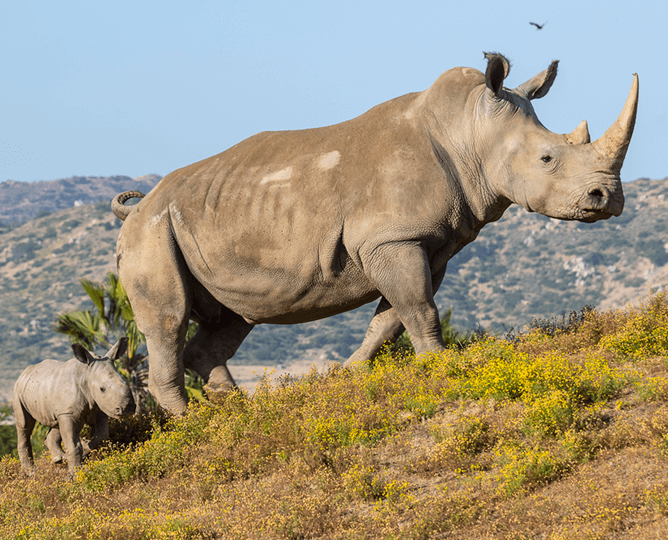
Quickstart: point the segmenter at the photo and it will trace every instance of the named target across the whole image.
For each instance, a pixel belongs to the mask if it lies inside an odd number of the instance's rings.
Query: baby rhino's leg
[[[66,457],[68,463],[69,479],[73,477],[76,471],[81,465],[83,453],[83,448],[79,437],[79,433],[74,418],[71,414],[63,414],[58,416],[58,422]]]
[[[26,474],[31,475],[34,473],[34,462],[30,437],[34,428],[36,421],[21,404],[19,399],[15,396],[14,401],[15,423],[17,434],[17,449],[22,468]]]
[[[45,444],[49,451],[51,455],[52,463],[61,463],[65,459],[65,455],[62,448],[61,443],[62,439],[59,428],[55,427],[50,429],[45,439]]]

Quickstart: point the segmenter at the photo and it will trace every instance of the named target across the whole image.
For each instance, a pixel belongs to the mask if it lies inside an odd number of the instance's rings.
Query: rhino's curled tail
[[[115,196],[111,203],[111,210],[120,220],[125,220],[132,210],[132,207],[127,207],[124,205],[127,200],[134,198],[142,198],[146,196],[142,193],[137,191],[126,191]]]

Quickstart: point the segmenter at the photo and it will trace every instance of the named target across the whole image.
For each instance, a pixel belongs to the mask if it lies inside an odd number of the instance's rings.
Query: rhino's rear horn
[[[591,142],[590,134],[589,134],[587,121],[583,120],[571,133],[565,136],[568,143],[574,145],[583,144],[587,144]]]
[[[611,168],[616,171],[620,171],[633,133],[637,113],[639,86],[638,75],[634,73],[634,78],[630,92],[622,111],[615,123],[598,139],[592,143],[593,146],[599,154],[608,158],[612,161]]]

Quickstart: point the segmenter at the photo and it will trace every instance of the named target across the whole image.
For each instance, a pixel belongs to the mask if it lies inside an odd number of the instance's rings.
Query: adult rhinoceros
[[[333,315],[382,298],[362,344],[345,365],[371,358],[386,340],[393,340],[406,328],[418,353],[443,349],[438,312],[433,297],[443,278],[448,260],[474,239],[485,224],[499,219],[512,203],[554,218],[592,222],[622,213],[624,200],[619,173],[634,129],[638,96],[637,75],[621,115],[602,137],[591,144],[586,121],[566,136],[549,132],[538,120],[530,101],[545,96],[555,79],[558,62],[513,90],[503,87],[510,63],[500,54],[487,54],[486,73],[462,66],[443,73],[429,89],[390,100],[347,122],[317,129],[258,133],[222,153],[168,174],[136,207],[123,206],[129,198],[144,196],[136,191],[119,194],[112,203],[113,212],[124,221],[117,247],[118,269],[150,353],[149,387],[162,406],[178,414],[185,409],[184,366],[193,369],[205,379],[208,391],[224,391],[235,384],[225,364],[257,323],[301,323]],[[188,319],[199,321],[199,331],[183,350]]]

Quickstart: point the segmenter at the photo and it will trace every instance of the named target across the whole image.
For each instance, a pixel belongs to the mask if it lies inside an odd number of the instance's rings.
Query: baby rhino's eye
[[[541,157],[541,160],[545,163],[549,163],[552,159],[553,158],[549,155],[545,155]]]
[[[106,388],[104,387],[100,387],[100,390],[101,392],[105,392]]]

